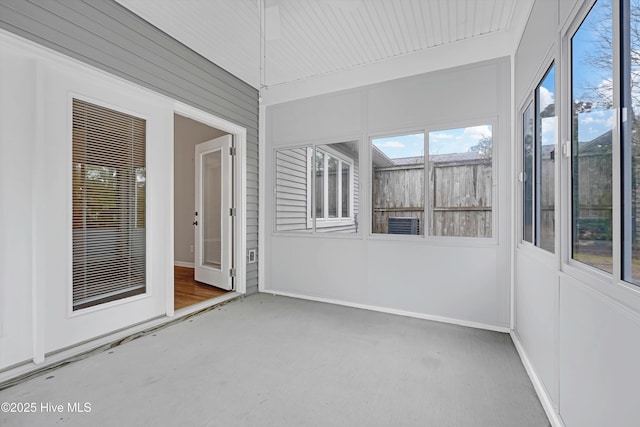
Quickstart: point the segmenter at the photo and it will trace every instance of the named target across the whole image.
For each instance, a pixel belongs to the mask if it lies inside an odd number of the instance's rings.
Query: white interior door
[[[230,211],[232,204],[232,166],[230,150],[232,142],[232,135],[227,135],[196,145],[195,152],[195,216],[194,220],[195,238],[195,280],[227,290],[231,290],[233,284],[231,275],[232,261],[231,253],[232,247],[232,218]]]

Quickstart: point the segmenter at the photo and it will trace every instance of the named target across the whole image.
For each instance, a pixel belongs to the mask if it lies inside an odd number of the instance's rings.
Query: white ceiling
[[[255,87],[273,87],[427,51],[433,48],[502,33],[511,37],[522,33],[532,1],[512,0],[116,0],[121,4],[218,65]],[[262,28],[266,39],[261,43]]]

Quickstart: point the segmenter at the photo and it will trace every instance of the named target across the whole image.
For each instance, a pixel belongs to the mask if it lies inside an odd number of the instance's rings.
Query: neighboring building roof
[[[372,144],[372,161],[374,166],[379,167],[386,167],[395,166],[394,160],[391,159],[386,155],[378,148]]]
[[[482,159],[480,153],[473,151],[469,152],[430,155],[429,160],[436,163],[458,162],[465,161],[470,161]],[[400,166],[420,164],[424,163],[424,156],[415,156],[411,157],[407,157],[391,159],[396,166]]]

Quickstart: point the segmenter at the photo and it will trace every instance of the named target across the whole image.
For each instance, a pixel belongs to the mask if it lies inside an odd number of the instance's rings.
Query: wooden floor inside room
[[[174,309],[176,310],[204,301],[220,296],[228,292],[228,291],[195,281],[193,268],[174,266]]]

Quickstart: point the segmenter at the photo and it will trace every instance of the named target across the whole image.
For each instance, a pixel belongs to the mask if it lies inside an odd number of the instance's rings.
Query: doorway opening
[[[228,132],[179,114],[174,115],[174,311],[219,297],[235,289],[234,267],[235,207],[234,175],[235,161],[232,153],[233,135]]]

